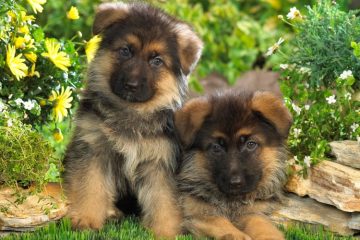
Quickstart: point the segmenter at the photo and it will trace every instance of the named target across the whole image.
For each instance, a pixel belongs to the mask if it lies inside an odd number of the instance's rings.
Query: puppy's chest
[[[117,134],[115,135],[113,134],[108,137],[109,143],[113,145],[113,149],[124,157],[123,170],[126,175],[132,176],[135,174],[136,170],[139,165],[150,161],[152,165],[162,165],[172,167],[175,163],[175,147],[173,142],[168,137],[164,136],[143,137],[135,138],[128,138]]]

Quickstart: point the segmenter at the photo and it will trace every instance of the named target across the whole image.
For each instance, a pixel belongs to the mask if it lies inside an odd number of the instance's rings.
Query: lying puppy
[[[187,78],[199,59],[202,47],[202,43],[189,25],[170,16],[158,9],[143,3],[104,3],[98,8],[93,27],[94,34],[101,34],[102,38],[98,52],[88,69],[88,81],[80,103],[76,118],[76,128],[72,141],[68,147],[64,162],[65,166],[64,181],[69,204],[68,214],[74,228],[89,228],[98,229],[102,227],[106,219],[116,212],[115,204],[123,211],[119,214],[135,212],[136,200],[140,206],[143,225],[152,229],[157,237],[173,237],[179,233],[182,218],[176,199],[176,186],[174,172],[178,150],[178,145],[173,138],[173,112],[180,107],[187,89]]]
[[[257,203],[280,193],[285,175],[285,167],[286,151],[284,145],[293,119],[281,99],[267,92],[245,93],[227,92],[227,93],[194,99],[189,101],[184,107],[175,114],[175,124],[184,148],[183,160],[178,177],[178,184],[181,194],[180,200],[184,215],[184,226],[186,230],[197,236],[215,237],[217,239],[257,240],[264,239],[284,239],[282,234],[266,217],[261,214],[261,208]]]

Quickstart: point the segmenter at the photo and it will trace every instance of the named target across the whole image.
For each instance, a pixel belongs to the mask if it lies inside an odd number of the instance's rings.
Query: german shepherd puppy
[[[106,219],[116,213],[121,214],[115,207],[115,203],[129,202],[128,199],[138,201],[141,211],[143,224],[152,229],[157,237],[173,237],[180,232],[181,214],[176,203],[176,186],[174,172],[178,150],[178,146],[173,137],[174,129],[173,119],[174,111],[181,106],[187,89],[187,78],[199,59],[202,47],[202,42],[189,25],[170,16],[158,9],[143,3],[106,3],[99,6],[95,18],[93,28],[94,34],[101,34],[102,38],[99,49],[88,69],[88,82],[81,99],[75,122],[76,126],[73,138],[67,149],[64,163],[65,167],[64,178],[65,192],[69,202],[68,214],[71,218],[72,226],[80,229],[89,228],[98,229],[102,227]],[[118,206],[126,212],[131,212],[136,209],[123,209],[127,206]]]
[[[218,239],[254,240],[267,239],[284,239],[283,234],[262,215],[259,200],[268,199],[280,193],[285,176],[284,167],[286,152],[284,145],[293,119],[281,99],[267,92],[244,93],[228,92],[221,94],[193,99],[175,114],[175,124],[184,147],[184,154],[178,177],[178,184],[181,194],[181,201],[184,217],[184,228],[198,237],[203,236],[214,237]]]

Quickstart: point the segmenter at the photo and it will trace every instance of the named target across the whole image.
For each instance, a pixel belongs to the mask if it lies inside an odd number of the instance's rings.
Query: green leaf
[[[37,28],[33,33],[33,35],[32,33],[34,39],[36,42],[40,42],[44,40],[44,37],[45,35],[42,29],[41,28]]]

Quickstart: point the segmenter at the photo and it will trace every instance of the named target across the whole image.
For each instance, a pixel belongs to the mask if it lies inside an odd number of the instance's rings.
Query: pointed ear
[[[184,107],[175,113],[175,125],[180,138],[183,145],[187,146],[191,145],[194,140],[195,136],[197,132],[201,127],[205,119],[210,113],[211,109],[211,105],[207,98],[201,97],[203,98],[197,98],[193,99],[186,103]]]
[[[103,3],[97,8],[94,22],[93,27],[93,34],[96,35],[102,32],[107,28],[109,27],[114,23],[119,20],[126,18],[127,15],[129,10],[129,5],[124,3]]]
[[[178,22],[175,26],[175,30],[177,34],[177,40],[179,48],[178,52],[183,73],[187,76],[192,72],[200,58],[203,47],[203,43],[197,35],[190,26],[182,22]]]
[[[289,111],[284,104],[282,100],[278,97],[269,92],[255,92],[255,93],[252,99],[251,106],[252,110],[259,113],[275,127],[282,137],[287,138],[292,122],[292,117]]]

